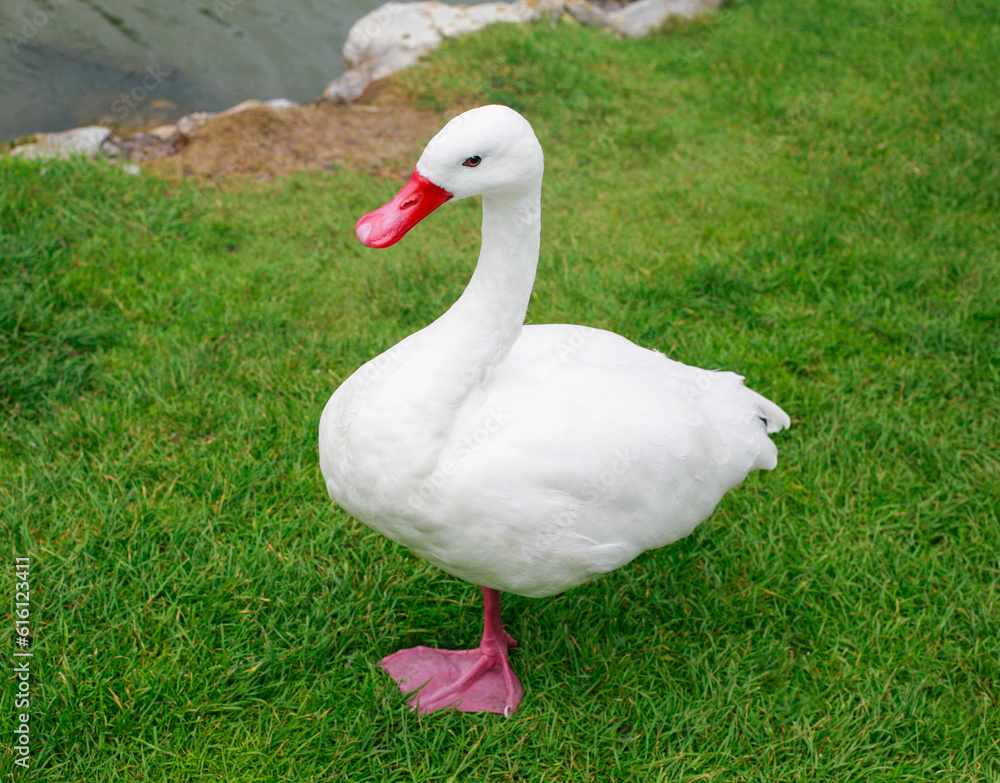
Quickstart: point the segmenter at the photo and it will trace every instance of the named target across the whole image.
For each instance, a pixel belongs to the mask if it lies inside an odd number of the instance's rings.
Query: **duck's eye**
[[[479,165],[481,161],[481,156],[475,155],[468,158],[464,161],[462,165],[468,167],[475,167]]]

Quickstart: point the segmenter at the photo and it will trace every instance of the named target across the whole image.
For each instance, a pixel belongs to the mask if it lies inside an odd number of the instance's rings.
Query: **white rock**
[[[189,139],[194,136],[197,131],[215,117],[222,117],[265,106],[275,110],[281,110],[291,108],[299,105],[287,99],[280,98],[263,101],[252,99],[246,100],[230,108],[217,113],[211,112],[196,112],[186,115],[178,120],[175,127],[176,131],[184,138]]]
[[[718,9],[724,0],[639,0],[624,7],[620,12],[623,19],[623,32],[634,37],[643,36],[660,26],[671,16],[678,16],[686,18],[692,18],[707,11]]]
[[[274,109],[279,110],[293,108],[297,106],[298,104],[288,99],[282,98],[277,98],[264,101],[264,104]]]
[[[357,20],[350,30],[343,51],[348,70],[325,89],[324,96],[332,100],[351,101],[359,97],[370,82],[411,66],[424,54],[440,45],[444,39],[475,31],[495,22],[528,22],[561,10],[564,0],[518,0],[512,3],[489,2],[470,6],[451,6],[432,1],[405,3],[389,2]]]
[[[468,6],[451,6],[432,1],[407,3],[389,2],[362,17],[351,27],[343,51],[347,71],[327,86],[323,96],[331,100],[348,102],[358,99],[370,82],[415,64],[421,56],[440,45],[443,39],[475,31],[495,22],[531,22],[545,15],[556,15],[565,10],[583,23],[635,37],[644,35],[660,25],[670,16],[692,17],[704,11],[718,8],[725,0],[639,0],[614,11],[608,11],[586,0],[519,0],[511,3],[490,2]]]
[[[198,129],[208,122],[216,114],[211,112],[195,112],[179,119],[176,124],[176,128],[180,135],[186,138],[192,137]]]
[[[92,156],[99,152],[104,141],[110,137],[111,130],[102,126],[86,126],[58,133],[37,134],[35,142],[13,148],[9,154],[30,159],[57,158],[66,158],[72,155]]]
[[[161,141],[167,142],[174,137],[178,132],[177,126],[168,124],[159,126],[148,131],[146,135],[154,137]]]
[[[607,11],[587,0],[567,0],[566,9],[572,16],[582,23],[603,28],[633,37],[640,37],[647,34],[664,23],[671,16],[690,18],[709,10],[717,9],[724,0],[640,0],[629,4],[616,11]]]
[[[298,105],[288,99],[280,98],[264,101],[253,99],[248,99],[230,108],[220,112],[218,116],[225,116],[263,107],[268,107],[275,110],[280,110],[290,108]]]

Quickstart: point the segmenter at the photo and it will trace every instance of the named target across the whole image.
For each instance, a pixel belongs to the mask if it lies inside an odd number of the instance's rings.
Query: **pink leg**
[[[421,646],[401,650],[383,659],[380,664],[392,677],[403,693],[413,693],[409,704],[424,714],[447,708],[470,712],[488,711],[509,715],[516,710],[523,696],[523,687],[509,664],[508,648],[517,644],[503,628],[500,607],[500,592],[482,587],[484,603],[484,629],[481,643],[478,649],[460,651],[440,650]]]

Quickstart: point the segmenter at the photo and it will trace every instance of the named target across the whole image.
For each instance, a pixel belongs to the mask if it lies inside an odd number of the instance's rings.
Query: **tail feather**
[[[768,434],[771,434],[779,432],[790,427],[791,422],[788,414],[776,404],[757,392],[752,392],[754,396],[759,416],[764,423]]]

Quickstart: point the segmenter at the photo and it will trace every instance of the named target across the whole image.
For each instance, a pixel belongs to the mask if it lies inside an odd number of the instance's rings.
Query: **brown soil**
[[[372,90],[358,103],[346,105],[321,101],[280,110],[263,106],[212,118],[182,144],[174,140],[179,149],[173,156],[149,158],[141,165],[168,176],[197,176],[215,179],[248,176],[255,179],[269,179],[291,170],[349,168],[384,175],[398,176],[408,174],[423,146],[452,114],[415,108],[404,98]]]

